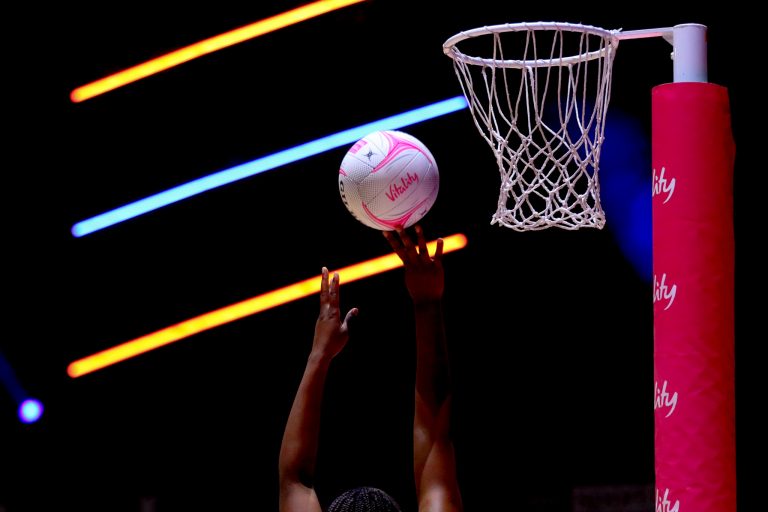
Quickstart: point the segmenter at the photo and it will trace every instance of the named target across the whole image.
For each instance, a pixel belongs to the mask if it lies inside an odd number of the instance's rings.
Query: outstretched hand
[[[399,228],[395,231],[383,231],[384,236],[404,264],[406,286],[414,303],[419,304],[441,300],[444,289],[444,273],[442,264],[443,244],[442,238],[438,239],[434,256],[430,257],[421,226],[417,224],[415,227],[416,237],[415,243],[403,228]]]
[[[358,308],[349,309],[342,322],[340,315],[339,302],[339,274],[335,272],[330,279],[328,269],[323,266],[320,293],[320,310],[316,325],[312,351],[319,355],[330,358],[335,357],[345,346],[349,338],[348,323],[350,319],[358,314]]]

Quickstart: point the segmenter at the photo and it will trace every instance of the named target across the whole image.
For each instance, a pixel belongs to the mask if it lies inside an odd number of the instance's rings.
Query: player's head
[[[379,489],[370,487],[358,487],[347,491],[337,497],[328,508],[327,512],[402,512],[394,499],[385,492]]]

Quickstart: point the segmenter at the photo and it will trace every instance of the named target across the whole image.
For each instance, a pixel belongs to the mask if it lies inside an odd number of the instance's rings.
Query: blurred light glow
[[[40,401],[30,398],[23,401],[18,408],[18,415],[21,421],[25,423],[32,423],[37,421],[42,416],[43,410],[43,405]]]
[[[463,96],[454,97],[352,128],[263,157],[189,182],[76,223],[70,230],[75,237],[84,236],[210,190],[336,148],[353,143],[373,131],[398,129],[466,108],[467,104]]]
[[[605,142],[601,150],[600,163],[600,175],[601,199],[606,213],[607,223],[625,257],[632,265],[639,276],[648,283],[652,280],[652,240],[651,147],[649,130],[644,129],[637,117],[614,108],[607,116],[605,128]]]
[[[0,352],[0,381],[10,394],[17,403],[21,401],[27,396],[21,385],[17,379],[13,370],[10,364],[6,359],[2,352]]]
[[[314,2],[224,33],[193,44],[77,88],[70,93],[71,102],[78,103],[163,71],[202,56],[308,19],[363,1],[364,0],[319,0]]]
[[[73,378],[79,377],[201,332],[319,292],[319,282],[322,276],[317,276],[204,314],[165,328],[72,362],[67,369],[68,375]],[[345,284],[402,266],[402,262],[395,253],[386,255],[348,266],[338,270],[341,284]],[[444,238],[443,252],[447,253],[461,249],[468,243],[464,234],[455,234]],[[428,243],[429,253],[434,254],[436,240]]]

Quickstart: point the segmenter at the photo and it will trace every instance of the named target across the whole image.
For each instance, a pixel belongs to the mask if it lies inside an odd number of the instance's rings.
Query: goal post
[[[652,88],[652,207],[653,243],[655,512],[736,512],[735,429],[733,173],[735,147],[731,131],[728,89],[707,81],[707,26],[691,23],[666,28],[625,31],[569,23],[536,22],[486,26],[458,33],[444,42],[442,51],[451,58],[476,127],[493,152],[501,178],[498,206],[491,223],[523,232],[557,227],[562,229],[603,228],[606,221],[600,202],[599,163],[605,124],[611,89],[612,66],[620,40],[663,37],[673,45],[673,82]]]

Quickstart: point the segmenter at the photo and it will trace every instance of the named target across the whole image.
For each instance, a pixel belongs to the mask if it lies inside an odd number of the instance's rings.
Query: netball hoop
[[[599,195],[598,166],[610,93],[612,63],[618,43],[617,33],[595,27],[562,23],[539,22],[489,26],[459,33],[443,43],[444,52],[454,60],[456,72],[478,129],[493,151],[501,177],[500,192],[496,211],[491,222],[521,231],[559,227],[571,230],[587,227],[602,228],[606,222]],[[482,57],[474,57],[463,51],[464,47],[484,52]]]
[[[670,41],[674,34],[684,52],[691,33],[695,43],[689,48],[697,48],[696,41],[702,31],[700,25],[682,25],[672,28],[630,31],[610,30],[579,24],[548,22],[537,22],[486,26],[458,33],[444,43],[442,51],[451,58],[476,126],[493,151],[501,179],[497,210],[490,221],[521,232],[555,227],[572,230],[584,227],[603,228],[606,218],[600,203],[599,162],[611,89],[613,61],[620,39],[662,37]],[[706,58],[704,54],[703,71],[706,76]],[[678,81],[677,59],[674,78]]]

